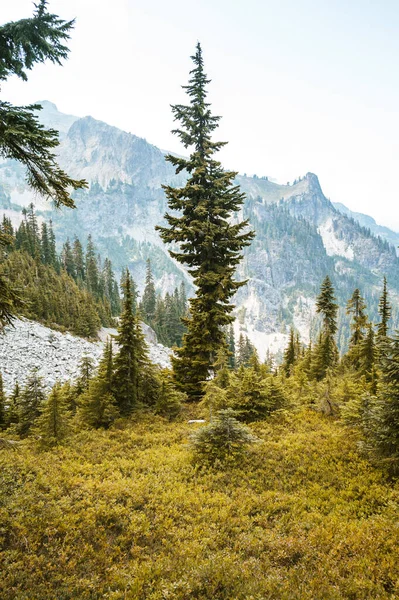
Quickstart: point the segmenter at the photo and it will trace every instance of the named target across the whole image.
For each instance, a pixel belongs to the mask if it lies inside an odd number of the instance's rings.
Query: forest
[[[216,155],[225,144],[212,139],[220,118],[211,112],[201,43],[197,43],[186,92],[188,104],[172,104],[172,113],[180,128],[174,129],[188,155],[167,154],[165,160],[188,177],[179,184],[162,186],[169,206],[163,222],[155,228],[171,257],[192,279],[195,294],[188,299],[184,285],[162,298],[157,292],[149,260],[141,298],[128,267],[116,274],[109,259],[98,256],[93,240],[67,239],[58,252],[52,223],[38,219],[33,205],[27,206],[17,227],[4,215],[0,231],[0,324],[10,328],[16,317],[26,317],[93,340],[102,326],[117,329],[104,344],[99,365],[82,355],[78,379],[47,387],[37,368],[9,393],[0,377],[0,597],[19,600],[88,599],[175,600],[354,599],[393,599],[399,597],[398,525],[399,423],[399,335],[391,330],[393,302],[386,277],[382,277],[378,310],[370,319],[363,289],[352,289],[345,305],[351,328],[346,353],[338,352],[338,304],[331,274],[323,273],[314,306],[320,327],[310,342],[304,343],[293,326],[280,364],[269,352],[263,361],[245,333],[237,338],[234,332],[236,293],[247,283],[236,274],[245,248],[250,246],[257,234],[243,214],[244,195],[236,183],[236,172],[225,170]],[[35,115],[37,104],[19,108],[0,100],[0,155],[26,165],[29,186],[64,210],[74,210],[73,192],[88,186],[84,179],[74,180],[58,166],[54,148],[58,145],[57,131],[43,127]],[[39,1],[32,19],[0,26],[0,80],[15,75],[24,80],[35,62],[60,63],[68,54],[66,43],[73,25],[48,12],[46,0]],[[172,346],[171,369],[162,369],[151,362],[142,329],[142,320],[152,326],[163,343]]]

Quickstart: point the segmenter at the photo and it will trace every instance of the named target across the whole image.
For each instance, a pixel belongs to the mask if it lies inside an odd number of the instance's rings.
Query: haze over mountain
[[[399,261],[393,244],[399,245],[399,234],[377,225],[371,217],[354,213],[342,205],[333,205],[324,195],[316,174],[309,173],[291,185],[280,185],[266,178],[239,176],[237,180],[247,197],[243,210],[256,232],[256,238],[247,250],[239,269],[239,276],[249,281],[237,294],[237,332],[245,331],[264,355],[266,348],[276,351],[285,345],[289,326],[294,325],[306,343],[317,327],[315,316],[315,298],[322,280],[328,273],[334,282],[339,302],[342,308],[356,286],[361,289],[369,306],[370,317],[375,319],[383,275],[387,276],[391,294],[399,295]],[[146,258],[150,256],[158,289],[163,292],[170,290],[184,278],[190,286],[190,279],[186,272],[170,258],[154,227],[161,222],[167,206],[162,184],[179,184],[185,179],[183,174],[176,176],[172,167],[164,158],[164,152],[140,138],[89,117],[79,118],[59,113],[52,103],[44,102],[40,117],[44,124],[60,129],[59,162],[73,177],[88,179],[91,188],[76,195],[77,210],[52,211],[46,203],[35,197],[24,182],[24,173],[20,165],[10,162],[0,163],[0,207],[16,220],[20,219],[20,209],[34,199],[40,211],[53,219],[59,240],[92,234],[103,256],[108,255],[118,270],[128,265],[142,290]],[[348,338],[348,324],[343,308],[340,312],[339,341],[343,349]]]

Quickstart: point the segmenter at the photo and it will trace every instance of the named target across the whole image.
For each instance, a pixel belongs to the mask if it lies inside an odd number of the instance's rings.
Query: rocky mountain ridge
[[[280,185],[265,178],[238,176],[237,180],[247,197],[242,213],[249,220],[257,235],[251,247],[247,249],[239,270],[240,276],[248,279],[248,284],[237,294],[237,330],[247,333],[263,354],[269,346],[285,346],[289,326],[294,324],[306,342],[316,326],[314,303],[321,281],[327,273],[332,277],[341,307],[355,288],[360,287],[366,297],[372,318],[377,319],[377,303],[383,275],[387,276],[393,298],[399,294],[399,260],[392,245],[338,209],[324,196],[317,175],[309,173],[292,185]],[[39,200],[38,205],[44,217],[53,219],[58,239],[72,238],[76,233],[82,240],[91,232],[102,255],[110,257],[117,269],[128,265],[141,290],[144,280],[146,257],[151,258],[158,289],[163,292],[170,291],[184,279],[191,286],[187,273],[170,258],[154,227],[162,222],[166,206],[162,184],[180,185],[184,180],[184,174],[176,176],[171,165],[164,160],[164,152],[142,139],[89,117],[78,119],[55,114],[54,107],[46,104],[40,117],[46,124],[56,119],[66,131],[59,149],[60,164],[76,177],[84,177],[90,182],[90,189],[76,194],[77,209],[73,211],[52,211]],[[17,211],[33,199],[23,179],[23,172],[18,164],[0,163],[0,208],[17,217]],[[348,335],[348,324],[343,309],[340,314],[340,341],[343,348]]]

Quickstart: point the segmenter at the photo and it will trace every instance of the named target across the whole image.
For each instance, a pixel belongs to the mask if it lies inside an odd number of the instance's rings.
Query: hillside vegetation
[[[399,487],[385,482],[383,474],[358,455],[355,432],[308,409],[298,413],[282,414],[250,426],[260,440],[238,464],[215,468],[195,466],[187,441],[190,428],[201,426],[136,416],[135,422],[120,422],[110,430],[85,431],[75,435],[68,444],[40,454],[33,441],[25,441],[15,450],[0,451],[0,569],[0,597],[11,599],[132,599],[136,600],[237,599],[394,599],[399,594],[399,531],[397,523]]]

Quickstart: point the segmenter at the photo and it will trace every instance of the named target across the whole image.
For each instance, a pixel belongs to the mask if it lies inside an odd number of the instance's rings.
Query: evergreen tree
[[[349,342],[349,351],[346,357],[347,362],[353,365],[356,370],[360,368],[360,346],[364,336],[364,330],[367,325],[367,316],[365,313],[366,305],[360,293],[360,289],[355,289],[352,296],[348,302],[346,312],[348,315],[352,315],[351,330],[352,333]]]
[[[234,332],[233,324],[230,324],[228,338],[229,360],[229,368],[233,370],[235,369],[236,363],[235,335]]]
[[[335,367],[338,361],[338,351],[335,339],[335,335],[337,331],[337,316],[338,306],[335,301],[334,289],[330,279],[327,275],[321,286],[320,293],[316,300],[316,312],[322,314],[323,320],[323,329],[319,336],[318,341],[314,350],[313,370],[313,374],[319,381],[326,376],[328,369]]]
[[[18,404],[18,418],[17,431],[21,437],[25,437],[30,431],[40,413],[41,406],[45,399],[45,394],[42,379],[38,374],[37,370],[34,370],[30,375],[27,380],[21,394],[20,400]]]
[[[378,311],[381,318],[380,322],[377,326],[377,336],[379,341],[383,341],[387,338],[388,334],[388,323],[391,316],[391,312],[392,308],[388,298],[387,281],[386,277],[384,275],[383,284],[383,289],[381,297],[380,296]]]
[[[53,129],[47,129],[40,124],[34,111],[42,109],[41,105],[16,106],[4,101],[0,101],[0,156],[5,159],[13,159],[19,161],[26,167],[28,184],[36,191],[48,199],[52,199],[57,206],[63,205],[73,207],[74,203],[70,195],[70,188],[75,190],[88,186],[84,180],[73,180],[57,165],[54,149],[59,145],[58,132]],[[26,82],[28,71],[37,63],[43,63],[48,60],[59,64],[68,56],[68,49],[63,43],[69,39],[69,33],[75,22],[61,20],[58,16],[47,12],[47,0],[39,0],[33,18],[7,23],[0,27],[0,81],[4,81],[14,74]]]
[[[392,469],[396,474],[399,470],[399,335],[397,334],[394,339],[386,341],[383,355],[381,360],[382,364],[382,370],[381,383],[378,388],[377,405],[375,411],[375,424],[373,430],[373,441],[379,455],[385,458],[389,459]]]
[[[6,422],[8,427],[17,424],[19,420],[19,414],[20,392],[20,387],[17,381],[13,389],[11,396],[9,398],[9,402],[8,409],[6,415]]]
[[[286,376],[289,377],[291,373],[293,365],[294,365],[296,360],[297,354],[295,342],[295,333],[293,327],[291,327],[288,345],[284,352],[283,362],[282,366]]]
[[[156,304],[156,295],[154,281],[151,269],[151,262],[149,257],[146,262],[146,278],[144,291],[140,309],[143,316],[143,319],[148,325],[153,326],[155,314]]]
[[[137,316],[134,311],[135,299],[135,290],[134,285],[128,270],[126,270],[123,279],[123,293],[122,312],[118,329],[118,333],[116,340],[119,349],[115,359],[114,391],[117,404],[122,415],[127,415],[137,408],[139,403],[139,372],[142,365],[148,361],[146,353],[146,346],[139,322]]]
[[[212,116],[209,105],[206,101],[208,80],[204,72],[201,46],[197,44],[189,85],[185,87],[191,103],[187,106],[175,105],[172,109],[176,120],[181,122],[183,128],[174,130],[186,148],[192,147],[193,151],[188,159],[170,155],[166,159],[174,165],[177,173],[186,170],[190,176],[183,188],[164,186],[170,209],[180,211],[180,216],[165,214],[169,227],[157,227],[164,242],[179,244],[179,251],[170,251],[171,256],[181,263],[187,264],[196,286],[196,297],[190,301],[190,318],[185,320],[188,330],[184,337],[182,348],[176,351],[176,356],[172,359],[175,379],[180,388],[187,393],[191,400],[199,399],[203,393],[203,384],[207,379],[219,348],[226,345],[224,327],[234,321],[230,313],[234,307],[229,303],[236,290],[245,283],[234,280],[235,269],[241,258],[241,250],[250,243],[254,233],[245,231],[248,221],[232,224],[229,218],[241,208],[244,196],[233,183],[236,173],[223,171],[221,164],[213,156],[225,143],[211,141],[211,135],[218,125],[219,117]]]
[[[109,427],[118,415],[115,398],[113,394],[113,353],[111,339],[106,344],[102,359],[99,365],[98,371],[95,377],[89,381],[88,389],[80,398],[79,418],[85,423],[96,428],[102,427],[106,428]]]
[[[2,374],[0,372],[0,430],[5,428],[7,424],[6,407],[6,396],[4,390]]]
[[[95,369],[94,362],[93,358],[88,355],[83,355],[80,361],[79,366],[79,376],[76,382],[76,393],[78,396],[83,393],[88,389],[90,381],[93,375]]]
[[[208,463],[212,463],[240,458],[249,445],[259,441],[246,426],[238,422],[236,418],[236,413],[230,409],[219,411],[215,419],[209,424],[199,429],[191,435],[190,443],[197,461]]]
[[[363,337],[364,333],[363,331],[367,323],[367,315],[365,314],[366,304],[360,293],[360,289],[356,288],[347,304],[347,314],[352,316],[352,322],[351,326],[352,334],[349,344],[350,348],[359,344]]]
[[[77,280],[82,282],[85,281],[85,272],[84,255],[82,245],[79,239],[75,235],[72,248],[73,260],[75,267]]]
[[[47,224],[46,222],[43,222],[41,226],[41,245],[42,253],[41,260],[43,264],[48,265],[52,265],[52,259],[51,255],[49,238]]]
[[[85,264],[86,268],[86,277],[87,287],[90,293],[95,297],[99,297],[99,272],[96,253],[95,250],[91,235],[89,235],[87,243]]]
[[[376,395],[377,373],[375,364],[376,362],[376,351],[374,329],[372,323],[369,322],[366,333],[359,345],[359,369],[362,374],[371,385],[371,393]]]
[[[165,370],[160,373],[160,381],[161,383],[157,400],[154,409],[155,409],[155,413],[165,417],[171,420],[175,419],[181,411],[181,407],[182,403],[185,399],[185,395],[177,390],[176,390],[170,371]]]
[[[74,258],[70,242],[68,237],[65,243],[64,243],[61,255],[61,264],[64,269],[73,279],[77,278],[75,265]]]
[[[63,441],[70,431],[70,416],[67,409],[67,405],[62,393],[62,389],[59,383],[56,383],[47,398],[40,406],[40,413],[35,423],[33,430],[40,440],[40,444],[44,447],[49,447],[54,446]]]
[[[53,228],[52,221],[50,220],[48,228],[49,250],[49,263],[57,272],[59,269],[59,263],[56,250],[56,243],[55,236]]]

